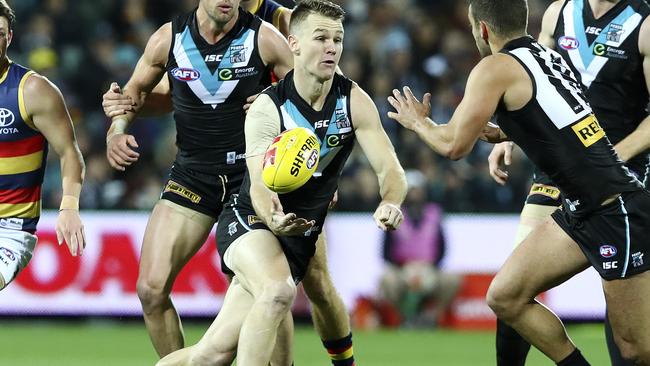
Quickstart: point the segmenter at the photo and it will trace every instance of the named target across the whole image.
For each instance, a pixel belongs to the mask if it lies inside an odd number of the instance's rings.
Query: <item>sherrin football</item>
[[[320,153],[320,145],[318,139],[312,131],[306,128],[300,127],[285,131],[276,137],[267,150],[264,158],[262,178],[266,186],[273,191],[279,193],[287,193],[296,190],[305,184],[311,177],[318,165]]]

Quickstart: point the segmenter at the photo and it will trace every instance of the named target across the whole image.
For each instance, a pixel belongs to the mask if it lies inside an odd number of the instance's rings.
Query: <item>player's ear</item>
[[[483,39],[487,45],[488,42],[489,44],[489,31],[488,27],[486,23],[482,21],[480,21],[479,24],[480,29],[480,33],[481,39]]]
[[[294,34],[290,34],[287,39],[291,50],[294,55],[300,55],[300,51],[299,42],[297,38]]]

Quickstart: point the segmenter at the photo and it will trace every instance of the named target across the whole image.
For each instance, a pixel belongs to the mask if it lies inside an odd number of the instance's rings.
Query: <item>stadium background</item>
[[[420,170],[425,176],[429,199],[441,204],[451,219],[468,219],[457,231],[489,232],[493,221],[510,220],[506,230],[487,235],[503,244],[487,251],[496,253],[487,267],[444,263],[449,269],[470,273],[493,273],[508,250],[516,213],[520,210],[529,185],[531,166],[519,152],[515,157],[508,185],[501,187],[489,178],[486,159],[492,146],[480,142],[467,159],[451,163],[437,156],[413,135],[385,117],[388,106],[385,98],[393,87],[410,85],[417,95],[433,92],[433,120],[447,121],[463,94],[466,77],[478,58],[467,20],[465,1],[448,0],[337,0],[347,10],[345,45],[341,68],[374,97],[386,129],[405,168]],[[146,215],[158,198],[163,180],[174,158],[174,126],[170,116],[159,118],[140,118],[131,130],[140,144],[140,162],[124,173],[111,170],[105,158],[105,133],[110,122],[101,112],[101,96],[111,81],[126,82],[150,34],[173,15],[196,5],[197,0],[8,0],[18,15],[9,57],[47,76],[61,88],[74,120],[78,140],[86,161],[87,171],[81,202],[85,217],[100,221],[112,215]],[[129,311],[104,310],[92,311],[83,298],[73,298],[66,303],[51,307],[46,294],[32,292],[19,282],[0,294],[0,342],[8,346],[0,357],[0,365],[152,364],[155,358],[143,325],[137,316],[138,302],[130,292]],[[493,355],[493,337],[489,331],[434,329],[415,331],[355,332],[356,346],[361,364],[392,365],[399,362],[405,365],[439,364],[444,365],[490,365]],[[354,151],[341,180],[337,217],[349,220],[345,212],[372,212],[379,200],[374,174],[360,152]],[[310,327],[304,326],[298,330],[296,365],[326,364],[326,357]],[[35,280],[65,268],[51,268],[48,262],[63,252],[47,240],[51,227],[47,213],[42,226],[41,245],[32,266]],[[571,333],[595,362],[606,359],[600,325],[571,328]],[[50,154],[43,192],[43,208],[57,208],[59,200],[59,163],[55,154]],[[552,1],[532,0],[529,31],[538,34],[543,9]],[[568,319],[586,320],[601,317],[599,303],[595,310],[570,309],[565,313]],[[451,241],[460,244],[456,249],[458,264],[469,258],[471,246],[485,242]],[[187,326],[189,344],[198,338],[208,323],[200,320]],[[354,259],[379,257],[374,243]],[[109,299],[119,286],[110,283],[97,289]],[[537,353],[530,364],[551,364]],[[94,276],[86,264],[79,278]],[[202,310],[186,314],[208,316],[210,311]],[[107,266],[106,272],[119,271],[123,267]],[[94,234],[98,236],[116,231],[109,228]],[[105,254],[102,250],[93,265],[98,265]],[[64,296],[73,290],[63,288],[57,296]],[[140,239],[134,234],[135,253]],[[355,299],[345,301],[353,308]],[[187,300],[191,305],[195,292]]]

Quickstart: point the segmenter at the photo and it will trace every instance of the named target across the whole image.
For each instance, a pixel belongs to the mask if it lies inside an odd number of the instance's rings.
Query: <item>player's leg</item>
[[[36,236],[23,231],[0,229],[0,291],[14,280],[19,273],[27,266],[32,257],[37,240]]]
[[[499,319],[497,320],[496,344],[497,366],[524,366],[530,348],[530,344],[511,327]],[[543,204],[547,201],[555,202],[554,198],[541,195],[535,195],[531,194],[527,200],[538,203],[526,203],[520,215],[520,219],[515,240],[515,246],[519,245],[528,235],[531,231],[542,223],[556,210],[559,203],[553,205]]]
[[[314,325],[334,365],[339,366],[354,364],[349,314],[339,294],[335,288],[329,272],[327,260],[327,246],[324,232],[319,235],[316,245],[316,251],[308,267],[306,275],[302,282],[305,291],[312,305],[312,317]]]
[[[609,316],[608,311],[606,311],[604,325],[606,341],[611,363],[612,366],[634,366],[633,362],[628,360],[624,359],[614,337],[611,323],[609,320]]]
[[[230,366],[235,357],[241,326],[253,302],[253,297],[239,283],[235,277],[230,285],[227,292],[222,306],[216,318],[197,344],[174,352],[161,359],[156,366],[183,366],[187,365],[198,366]]]
[[[169,295],[175,279],[182,268],[204,243],[215,222],[213,218],[162,198],[155,206],[148,222],[144,237],[141,254],[137,290],[143,309],[145,324],[155,349],[161,357],[181,348],[184,344],[182,328],[179,317]]]
[[[625,279],[608,281],[603,281],[603,287],[608,308],[608,314],[612,327],[614,338],[624,359],[629,360],[630,364],[639,365],[650,365],[650,327],[650,284],[650,272],[647,271]]]
[[[511,326],[522,336],[555,362],[559,362],[571,357],[577,357],[576,348],[566,333],[562,323],[553,312],[535,300],[535,297],[546,290],[562,283],[588,267],[589,263],[577,244],[565,233],[555,221],[549,218],[530,233],[527,237],[513,252],[496,276],[489,288],[487,298],[488,304],[499,318]],[[587,363],[573,363],[578,366]]]
[[[278,327],[277,336],[270,363],[271,366],[282,366],[293,365],[293,350],[294,326],[293,317],[291,311],[288,311]]]
[[[254,299],[253,305],[245,319],[240,333],[237,351],[238,364],[250,366],[268,366],[276,341],[278,327],[290,309],[296,294],[296,286],[293,280],[287,259],[278,240],[269,230],[251,230],[234,241],[227,249],[224,256],[224,262],[235,274],[245,289],[253,295]]]

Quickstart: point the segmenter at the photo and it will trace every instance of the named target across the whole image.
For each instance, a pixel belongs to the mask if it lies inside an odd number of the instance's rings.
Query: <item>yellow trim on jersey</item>
[[[272,21],[275,28],[279,30],[280,30],[280,20],[282,13],[283,13],[285,8],[284,7],[281,7],[277,8],[272,17]]]
[[[594,115],[590,115],[579,122],[575,124],[571,127],[574,132],[578,137],[585,147],[589,147],[604,137],[605,137],[605,132],[599,124],[597,120]]]
[[[10,61],[6,69],[0,77],[0,84],[2,84],[5,80],[7,78],[8,72],[11,67],[12,62]]]
[[[19,110],[22,118],[27,125],[34,130],[38,131],[31,118],[27,113],[26,108],[24,102],[24,95],[23,97],[24,89],[24,84],[28,77],[36,73],[30,70],[24,74],[20,81],[18,89],[18,100]]]
[[[41,201],[40,201],[26,203],[12,204],[0,203],[0,217],[28,218],[32,218],[40,216],[41,205]]]
[[[31,154],[15,157],[0,158],[0,175],[4,175],[17,174],[29,172],[39,169],[42,165],[43,161],[43,150]]]
[[[265,0],[258,0],[257,4],[254,8],[254,10],[249,11],[253,14],[257,14],[257,13],[259,10],[264,1]]]

